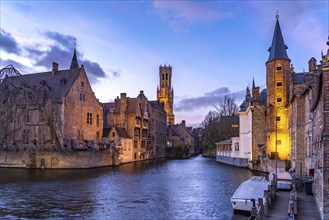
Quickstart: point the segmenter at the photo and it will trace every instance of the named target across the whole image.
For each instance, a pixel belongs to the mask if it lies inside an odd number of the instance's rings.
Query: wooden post
[[[264,216],[264,209],[263,198],[258,198],[258,204],[259,210],[259,214],[261,217]]]
[[[251,199],[251,200],[253,204],[251,212],[251,215],[256,217],[257,215],[257,210],[255,202],[255,199]]]

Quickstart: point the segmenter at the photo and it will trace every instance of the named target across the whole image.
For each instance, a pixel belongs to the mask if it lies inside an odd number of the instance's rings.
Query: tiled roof
[[[21,86],[22,84],[26,84],[36,93],[37,93],[39,88],[43,85],[48,88],[50,97],[53,103],[61,103],[63,97],[65,97],[75,81],[76,78],[80,72],[81,68],[73,68],[75,69],[62,70],[56,71],[54,75],[50,72],[45,72],[32,74],[28,74],[19,76],[14,76],[5,78],[1,85],[9,84],[9,90],[13,90],[13,86]],[[37,96],[38,94],[34,94]]]
[[[301,73],[297,73],[293,74],[293,83],[296,84],[301,84],[305,82],[307,82],[305,81],[309,78],[309,74],[308,72],[305,72]]]
[[[267,62],[273,61],[274,60],[281,59],[290,60],[288,56],[286,51],[287,47],[284,43],[284,42],[281,30],[278,19],[277,19],[274,33],[271,47],[269,49],[270,54]]]
[[[131,138],[127,132],[125,128],[119,127],[115,127],[116,130],[119,137],[124,138]]]

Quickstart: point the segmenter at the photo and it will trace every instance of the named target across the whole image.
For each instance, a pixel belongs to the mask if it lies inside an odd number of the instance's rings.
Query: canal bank
[[[0,218],[10,219],[25,218],[45,219],[50,218],[56,219],[60,218],[87,219],[228,219],[232,218],[233,210],[230,203],[230,199],[236,188],[243,182],[254,174],[246,169],[241,169],[217,163],[214,159],[197,156],[187,160],[154,160],[125,164],[115,167],[107,167],[88,170],[40,170],[10,169],[4,168],[0,169],[1,174],[0,185]]]

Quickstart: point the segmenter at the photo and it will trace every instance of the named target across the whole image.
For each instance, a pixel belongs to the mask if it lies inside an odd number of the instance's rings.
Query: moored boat
[[[286,172],[284,168],[277,168],[277,189],[279,189],[290,190],[292,187],[292,181],[293,181],[291,176],[289,172]]]
[[[244,181],[236,190],[231,199],[231,201],[234,211],[251,211],[253,206],[253,204],[252,200],[255,199],[255,204],[259,203],[258,202],[258,198],[263,198],[264,203],[266,201],[264,197],[264,190],[268,189],[269,182],[264,178],[266,177],[258,176],[254,176],[248,180]]]

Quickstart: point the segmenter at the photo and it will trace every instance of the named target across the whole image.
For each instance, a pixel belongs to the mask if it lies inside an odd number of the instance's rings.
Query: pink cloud
[[[230,11],[221,10],[218,6],[220,4],[216,4],[207,2],[182,1],[154,1],[153,5],[155,12],[155,14],[160,16],[164,20],[169,22],[172,28],[176,31],[182,31],[196,23],[209,22],[225,19],[232,17],[233,13]]]

